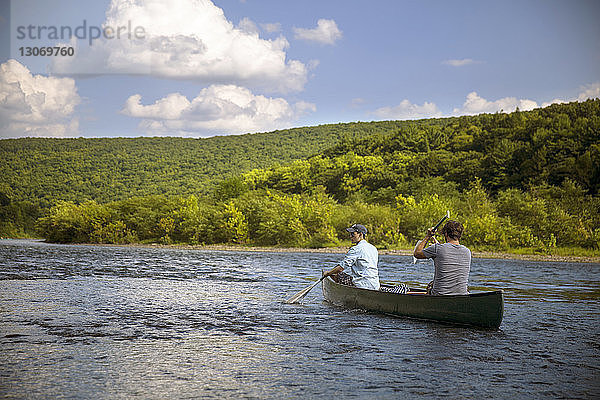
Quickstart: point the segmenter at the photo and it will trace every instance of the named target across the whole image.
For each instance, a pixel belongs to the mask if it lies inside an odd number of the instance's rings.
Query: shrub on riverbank
[[[466,228],[462,243],[475,249],[502,251],[527,247],[535,252],[550,253],[558,248],[575,247],[592,250],[600,248],[600,199],[587,195],[571,182],[566,182],[560,187],[536,187],[527,192],[511,189],[500,192],[494,199],[485,190],[477,180],[471,186],[456,196],[423,193],[418,196],[398,195],[394,205],[367,203],[358,196],[341,205],[322,190],[309,194],[288,194],[273,190],[251,190],[220,202],[211,197],[182,197],[150,196],[103,204],[91,201],[80,204],[59,201],[38,223],[40,234],[50,241],[65,243],[128,243],[141,242],[205,244],[242,244],[263,246],[314,247],[337,246],[348,239],[345,228],[353,223],[363,223],[369,230],[369,241],[381,248],[408,248],[423,236],[426,229],[449,210],[452,218],[461,221]]]

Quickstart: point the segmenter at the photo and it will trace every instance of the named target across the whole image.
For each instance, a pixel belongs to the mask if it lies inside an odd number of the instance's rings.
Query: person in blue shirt
[[[326,276],[333,276],[338,283],[349,284],[357,287],[375,290],[379,290],[380,286],[378,270],[378,252],[375,246],[367,242],[365,238],[368,229],[363,225],[359,224],[355,224],[345,230],[349,232],[353,245],[339,265],[324,274]]]

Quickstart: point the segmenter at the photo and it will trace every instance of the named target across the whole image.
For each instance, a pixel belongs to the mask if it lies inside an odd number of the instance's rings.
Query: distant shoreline
[[[213,245],[202,245],[172,244],[168,245],[155,243],[147,244],[140,243],[124,244],[70,243],[70,245],[95,246],[139,248],[157,248],[191,250],[221,251],[261,252],[280,253],[311,253],[334,254],[345,254],[350,247],[306,248],[272,247],[215,244]],[[473,258],[502,259],[524,260],[533,261],[556,262],[599,263],[600,263],[600,257],[584,256],[569,256],[534,254],[520,254],[500,252],[477,251],[473,251]],[[379,249],[379,255],[386,255],[412,256],[412,250],[406,249]],[[2,240],[20,240],[27,241],[46,242],[42,239],[20,239],[2,238]]]
[[[129,247],[152,248],[168,248],[188,250],[229,251],[258,252],[285,253],[313,253],[336,254],[344,254],[348,251],[348,247],[314,248],[265,247],[255,246],[231,245],[195,245],[175,244],[171,245],[157,244],[133,244],[119,245],[108,244],[99,246],[116,246]],[[497,252],[481,252],[473,251],[473,258],[506,259],[554,262],[600,263],[600,257],[574,256],[544,255],[532,255]],[[391,255],[412,256],[412,250],[404,249],[391,250],[387,249],[379,249],[379,255]]]

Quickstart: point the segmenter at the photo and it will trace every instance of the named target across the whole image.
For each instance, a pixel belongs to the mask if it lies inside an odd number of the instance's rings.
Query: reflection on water
[[[500,331],[487,331],[391,317],[334,307],[324,302],[317,287],[298,305],[286,305],[282,301],[320,277],[321,268],[331,268],[342,256],[334,254],[195,251],[170,249],[51,245],[28,241],[0,241],[0,397],[211,398],[329,398],[333,397],[390,398],[413,396],[463,398],[508,397],[545,398],[597,398],[600,394],[599,380],[600,264],[556,263],[474,259],[470,291],[500,289],[505,291],[505,315]],[[423,287],[433,276],[432,266],[426,263],[414,264],[409,256],[381,256],[381,280],[388,282],[406,282]]]

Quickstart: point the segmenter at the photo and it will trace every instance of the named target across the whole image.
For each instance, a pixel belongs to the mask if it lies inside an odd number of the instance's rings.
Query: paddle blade
[[[286,304],[292,304],[297,303],[301,300],[316,286],[323,280],[323,277],[316,282],[312,284],[308,287],[299,292],[285,301]]]

